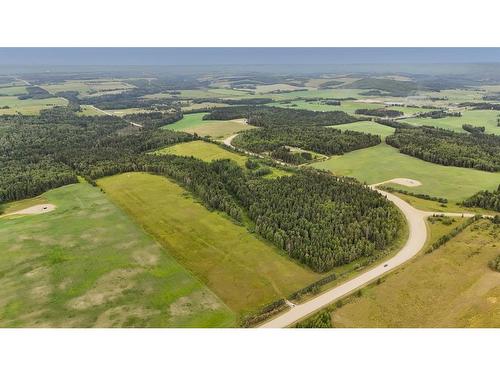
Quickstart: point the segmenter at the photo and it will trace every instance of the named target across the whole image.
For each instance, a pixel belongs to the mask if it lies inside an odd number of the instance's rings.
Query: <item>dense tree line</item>
[[[423,118],[427,118],[438,119],[448,117],[460,117],[462,116],[461,112],[451,112],[443,110],[437,110],[433,111],[424,112],[417,114],[417,117]]]
[[[341,111],[332,111],[322,112],[285,108],[258,106],[234,106],[234,107],[215,108],[211,113],[204,116],[203,120],[230,120],[240,118],[247,118],[249,124],[261,127],[290,126],[324,126],[348,123],[354,122],[359,120]]]
[[[255,223],[256,232],[282,249],[292,257],[309,266],[316,271],[325,272],[338,265],[349,263],[362,256],[369,256],[385,247],[395,239],[400,225],[400,214],[385,198],[355,181],[347,178],[338,178],[327,173],[315,171],[302,171],[291,177],[284,177],[272,180],[263,179],[252,185],[252,189],[250,197],[249,216]]]
[[[182,112],[173,110],[175,111],[157,111],[141,112],[130,114],[123,116],[124,119],[131,122],[140,124],[145,127],[152,128],[156,128],[173,123],[182,119],[183,117]]]
[[[19,101],[20,100],[33,99],[44,99],[51,98],[54,96],[51,94],[46,90],[38,86],[27,86],[26,89],[27,90],[27,94],[22,94],[18,96]]]
[[[347,152],[376,145],[381,142],[380,136],[376,135],[346,130],[342,131],[333,128],[316,126],[305,127],[291,126],[289,127],[282,126],[278,127],[268,127],[247,131],[242,133],[233,140],[234,145],[240,148],[249,150],[256,153],[278,151],[279,154],[283,154],[283,146],[292,146],[327,155],[340,155]],[[281,160],[285,160],[281,157],[277,157]]]
[[[462,205],[466,207],[478,207],[482,208],[496,211],[500,212],[500,184],[497,189],[492,192],[488,191],[480,191],[462,202]]]
[[[471,125],[472,124],[463,124],[462,126],[463,130],[464,130],[472,134],[477,134],[486,132],[485,131],[485,127],[483,126],[480,127]]]
[[[399,117],[404,115],[404,113],[400,111],[383,108],[379,108],[375,109],[356,109],[355,114],[371,116],[382,117]]]
[[[270,98],[240,98],[236,99],[230,98],[232,99],[218,98],[212,98],[208,99],[203,98],[199,99],[190,99],[194,103],[206,103],[204,102],[213,103],[219,103],[237,106],[246,105],[254,106],[258,105],[262,105],[274,102],[274,100]]]
[[[403,153],[427,161],[439,164],[478,169],[488,171],[500,171],[500,136],[488,134],[471,134],[459,133],[442,129],[430,127],[420,127],[418,128],[402,128],[396,129],[395,133],[386,138],[386,143],[397,148]]]
[[[310,162],[313,158],[311,153],[307,152],[292,152],[288,147],[282,146],[271,151],[270,155],[273,159],[282,161],[289,164],[298,165],[304,164]]]
[[[132,128],[127,122],[117,117],[109,116],[77,116],[65,107],[42,111],[41,116],[26,116],[20,115],[0,116],[0,123],[9,124],[0,135],[0,202],[15,200],[34,196],[50,189],[77,181],[77,174],[85,175],[88,166],[105,161],[111,165],[130,159],[142,152],[180,141],[194,139],[191,135],[167,131],[140,131],[136,128]]]

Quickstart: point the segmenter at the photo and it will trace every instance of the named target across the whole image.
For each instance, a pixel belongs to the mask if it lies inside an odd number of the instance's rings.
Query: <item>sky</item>
[[[500,63],[500,48],[0,48],[0,65],[126,65],[239,65],[282,64],[290,65],[311,64],[406,64],[459,63]]]

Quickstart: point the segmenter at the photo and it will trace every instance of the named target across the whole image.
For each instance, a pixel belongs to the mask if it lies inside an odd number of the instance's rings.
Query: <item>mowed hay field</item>
[[[128,173],[101,179],[97,182],[106,192],[108,196],[128,213],[148,232],[152,235],[184,266],[196,275],[232,309],[242,315],[254,311],[259,307],[286,296],[320,278],[321,276],[299,265],[277,250],[274,246],[262,241],[248,231],[245,227],[237,225],[221,213],[209,211],[182,188],[164,177],[143,173]]]
[[[464,168],[444,166],[428,162],[400,153],[397,149],[383,143],[376,146],[354,151],[341,156],[335,156],[326,161],[310,164],[316,168],[328,170],[338,175],[352,176],[363,182],[371,184],[402,177],[420,181],[423,185],[416,187],[398,187],[405,190],[446,198],[452,201],[460,201],[470,196],[480,190],[494,190],[500,183],[500,173],[493,173]]]
[[[173,145],[156,151],[157,154],[170,154],[182,156],[192,156],[207,162],[213,161],[219,159],[227,159],[234,160],[238,165],[243,166],[247,160],[246,156],[231,152],[215,144],[198,140],[196,141],[186,142]]]
[[[190,156],[209,162],[220,159],[229,159],[235,161],[239,166],[244,167],[247,157],[238,153],[229,151],[215,144],[198,140],[189,142],[181,143],[166,147],[157,151],[158,154],[172,154],[182,156]],[[262,178],[275,178],[283,176],[291,175],[291,173],[287,171],[269,166],[271,173]]]
[[[359,121],[359,122],[330,126],[331,128],[338,129],[343,131],[348,130],[356,131],[366,133],[378,135],[383,139],[388,136],[394,133],[395,129],[384,125],[381,125],[375,122],[371,121]]]
[[[430,254],[423,254],[400,269],[384,278],[380,285],[374,285],[363,289],[363,296],[358,298],[351,297],[350,302],[332,312],[333,327],[500,327],[500,273],[491,270],[486,264],[500,253],[500,228],[487,220],[482,220],[466,228],[462,233]]]
[[[67,100],[63,98],[58,97],[43,99],[29,99],[21,100],[16,97],[18,96],[0,96],[0,115],[7,114],[15,114],[18,112],[22,114],[29,115],[37,115],[41,110],[50,108],[54,106],[67,106]],[[10,108],[1,108],[6,106]]]
[[[140,228],[120,209],[110,202],[100,190],[84,182],[52,190],[42,195],[43,199],[31,200],[34,205],[42,201],[49,202],[57,206],[53,212],[37,215],[0,218],[0,327],[184,327],[231,326],[235,325],[235,316],[223,302],[181,266],[153,239]],[[22,204],[18,203],[9,208],[24,208]]]
[[[255,126],[247,125],[244,120],[218,121],[209,120],[205,121],[201,118],[207,113],[197,113],[191,114],[184,115],[184,118],[172,124],[167,125],[163,127],[164,129],[187,132],[192,134],[195,133],[201,136],[208,136],[215,139],[225,138],[233,134],[243,130],[248,130],[253,128]]]
[[[405,122],[416,125],[428,125],[464,133],[466,132],[461,128],[463,124],[470,124],[474,126],[485,126],[485,133],[488,133],[500,135],[500,127],[497,122],[500,117],[500,111],[486,110],[461,110],[462,116],[460,117],[447,117],[439,119],[419,118],[414,118],[404,119]]]

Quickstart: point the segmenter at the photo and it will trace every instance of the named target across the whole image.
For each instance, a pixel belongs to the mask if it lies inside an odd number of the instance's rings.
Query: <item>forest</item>
[[[268,127],[247,131],[242,133],[233,140],[233,144],[238,147],[257,153],[274,151],[285,146],[291,146],[327,155],[340,155],[347,152],[376,145],[381,142],[380,136],[369,134],[346,130],[342,131],[332,128],[316,126],[305,127],[291,126],[281,126],[279,127]]]
[[[358,119],[341,111],[331,111],[323,112],[283,108],[259,106],[234,106],[214,109],[212,112],[203,117],[204,120],[231,120],[241,118],[247,118],[249,124],[261,127],[288,126],[324,126],[348,123],[359,121]]]
[[[478,207],[482,208],[496,211],[500,212],[500,184],[497,189],[492,192],[484,190],[477,193],[463,201],[462,205],[466,207]]]
[[[402,112],[397,110],[393,110],[384,108],[378,108],[374,109],[356,109],[355,114],[370,116],[383,117],[388,117],[390,118],[403,116],[405,114]]]
[[[430,127],[421,127],[417,128],[398,128],[393,135],[386,137],[386,143],[394,147],[398,148],[400,152],[420,159],[438,164],[470,168],[494,172],[500,171],[500,136],[490,134],[476,133],[472,134],[460,133],[442,129]]]

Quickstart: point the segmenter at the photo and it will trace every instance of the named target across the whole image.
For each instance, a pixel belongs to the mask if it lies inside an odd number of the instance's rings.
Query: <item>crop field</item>
[[[376,146],[354,151],[341,156],[335,156],[326,161],[310,164],[316,168],[328,170],[338,175],[345,175],[354,177],[361,181],[371,184],[399,177],[405,177],[420,181],[423,185],[416,187],[402,187],[407,190],[445,198],[455,202],[468,197],[480,190],[492,190],[500,184],[500,173],[493,173],[464,168],[444,166],[427,162],[401,153],[396,149],[383,143]]]
[[[124,212],[109,201],[104,193],[86,183],[80,183],[48,191],[39,198],[56,205],[55,211],[38,215],[0,218],[0,277],[2,284],[0,291],[0,326],[5,327],[183,327],[234,326],[235,316],[224,303],[173,259],[162,247],[131,220]]]
[[[462,110],[462,117],[448,117],[439,119],[421,118],[414,118],[403,120],[406,122],[416,125],[429,125],[438,127],[459,132],[465,132],[462,128],[462,124],[470,124],[476,126],[485,126],[485,133],[490,133],[500,135],[500,128],[497,121],[500,117],[500,111],[486,110]]]
[[[243,121],[234,120],[230,121],[215,121],[211,120],[203,121],[202,118],[207,113],[197,113],[191,114],[184,115],[183,119],[176,122],[165,126],[163,128],[171,130],[182,131],[190,133],[196,133],[201,136],[210,136],[211,138],[218,139],[225,138],[233,134],[243,130],[248,130],[254,128],[254,126],[248,125]]]
[[[195,90],[181,90],[179,96],[183,98],[205,99],[208,98],[229,98],[250,96],[249,92],[227,88],[209,88],[211,89]],[[167,93],[159,93],[157,94],[145,95],[144,98],[153,99],[171,98],[173,94]]]
[[[97,181],[109,197],[133,217],[138,224],[157,239],[175,258],[213,291],[234,311],[240,314],[244,314],[284,296],[318,279],[321,276],[305,268],[292,261],[273,246],[257,238],[244,227],[234,223],[221,213],[209,211],[194,199],[183,188],[163,177],[142,173],[127,173],[120,175],[104,178]]]
[[[378,135],[383,139],[387,136],[394,133],[394,129],[385,125],[381,125],[375,122],[371,121],[359,121],[359,122],[330,126],[332,128],[338,129],[343,131],[345,130],[349,130]]]
[[[8,86],[6,87],[1,87],[0,90],[0,96],[15,96],[24,94],[28,93],[25,86]]]
[[[78,91],[80,94],[80,96],[87,96],[94,93],[105,93],[113,91],[125,90],[135,87],[125,82],[114,80],[70,80],[62,83],[45,85],[40,86],[52,94],[63,91]]]
[[[24,114],[29,115],[33,115],[38,114],[40,110],[49,108],[57,105],[62,106],[67,106],[67,100],[63,98],[55,97],[57,98],[37,99],[30,99],[20,100],[15,96],[0,96],[0,115],[5,114],[14,114],[18,112]],[[5,106],[10,108],[1,108]]]
[[[500,274],[489,269],[487,263],[497,255],[500,241],[498,228],[485,219],[470,226],[456,237],[430,254],[423,254],[393,273],[384,278],[381,284],[364,288],[362,297],[354,298],[342,307],[332,311],[333,327],[500,327]]]

